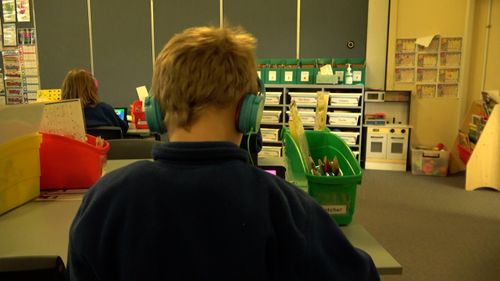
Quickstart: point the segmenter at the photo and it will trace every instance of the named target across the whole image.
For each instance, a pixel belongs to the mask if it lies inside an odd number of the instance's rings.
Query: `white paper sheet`
[[[149,95],[146,87],[144,86],[139,86],[141,87],[137,87],[136,89],[138,96],[139,100],[140,100],[144,103],[145,98]]]
[[[60,135],[71,137],[77,140],[85,141],[86,137],[83,114],[80,101],[77,98],[72,100],[66,100],[57,102],[47,103],[45,105],[42,122],[40,126],[40,131],[43,132]]]
[[[424,47],[428,47],[434,38],[434,37],[438,36],[438,34],[434,34],[436,35],[433,35],[417,38],[415,43]]]

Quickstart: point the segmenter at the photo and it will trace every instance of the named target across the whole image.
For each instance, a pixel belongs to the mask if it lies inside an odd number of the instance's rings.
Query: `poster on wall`
[[[397,39],[396,44],[396,52],[398,53],[415,52],[415,48],[416,44],[415,43],[416,39],[412,38],[413,39]]]
[[[437,73],[437,69],[433,68],[420,68],[418,69],[417,70],[417,82],[422,82],[429,83],[436,82]]]
[[[396,66],[399,67],[413,67],[415,63],[415,54],[413,53],[396,53]]]
[[[16,17],[15,0],[2,0],[3,21],[5,23],[11,23],[16,22]]]
[[[415,77],[414,72],[415,72],[414,68],[396,68],[395,73],[395,81],[399,83],[411,83],[415,82]]]
[[[3,76],[4,75],[0,73],[0,96],[5,96],[4,80]]]
[[[19,45],[33,45],[36,43],[35,30],[34,28],[18,28],[18,41]]]
[[[14,23],[6,23],[8,24],[3,24],[3,46],[7,47],[12,46],[17,46],[17,35],[16,24]]]
[[[30,7],[29,0],[16,0],[16,7],[17,21],[20,22],[30,22]]]
[[[463,42],[461,37],[447,37],[433,36],[431,40],[429,36],[416,39],[396,39],[395,67],[394,78],[394,83],[410,83],[415,84],[418,98],[426,98],[459,97],[459,89],[462,53],[461,52]],[[416,42],[424,40],[423,39],[430,40],[428,45],[419,45],[416,48]]]
[[[453,37],[449,38],[442,38],[441,41],[441,51],[452,52],[459,52],[461,51],[462,43],[462,38],[458,37]]]
[[[437,93],[438,97],[445,97],[452,98],[457,96],[458,92],[458,85],[456,84],[439,84]]]
[[[416,86],[417,96],[421,98],[434,98],[436,95],[436,85],[434,84],[422,84]]]

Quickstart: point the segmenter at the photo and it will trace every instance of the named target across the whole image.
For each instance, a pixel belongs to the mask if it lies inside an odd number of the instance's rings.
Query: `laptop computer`
[[[115,113],[117,114],[120,119],[126,122],[127,122],[127,108],[125,107],[117,107],[115,108],[114,109]]]
[[[280,165],[258,165],[258,167],[269,173],[282,178],[285,179],[286,169],[284,166]]]

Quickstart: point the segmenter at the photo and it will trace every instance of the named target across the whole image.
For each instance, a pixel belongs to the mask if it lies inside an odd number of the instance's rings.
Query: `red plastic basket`
[[[467,163],[471,155],[471,151],[463,146],[459,144],[457,145],[458,149],[460,158],[463,162],[464,164],[468,164]]]
[[[101,176],[102,172],[102,168],[106,160],[108,150],[110,146],[108,142],[104,140],[104,146],[100,147],[96,147],[96,137],[87,134],[87,142],[83,142],[59,135],[42,133],[42,141],[40,149],[40,166],[41,170],[40,183],[40,189],[57,189],[90,188]]]

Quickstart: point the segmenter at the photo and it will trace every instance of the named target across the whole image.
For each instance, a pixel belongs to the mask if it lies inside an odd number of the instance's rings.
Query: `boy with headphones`
[[[170,40],[158,56],[154,68],[152,88],[153,97],[145,104],[157,114],[158,124],[167,127],[170,142],[157,147],[153,151],[154,161],[139,161],[108,174],[87,192],[71,227],[68,260],[68,272],[70,280],[358,280],[379,280],[374,264],[368,255],[352,246],[332,219],[310,196],[291,184],[247,163],[247,153],[239,147],[243,134],[258,132],[264,99],[258,92],[255,51],[255,38],[241,29],[227,28],[197,27],[187,29]]]

